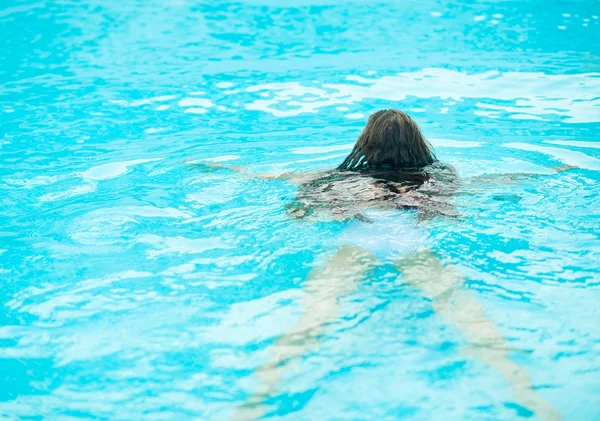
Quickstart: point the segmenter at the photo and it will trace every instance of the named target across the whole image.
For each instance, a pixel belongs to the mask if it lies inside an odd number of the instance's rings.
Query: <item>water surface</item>
[[[361,1],[304,0],[288,5],[269,0],[231,2],[187,1],[4,1],[0,7],[0,322],[0,416],[6,419],[223,420],[255,389],[254,370],[267,360],[269,346],[300,318],[303,280],[330,252],[345,223],[299,223],[288,218],[284,209],[297,192],[291,184],[250,179],[222,171],[191,171],[184,160],[214,160],[242,164],[256,171],[295,171],[333,167],[346,155],[370,113],[382,108],[401,108],[412,115],[436,147],[439,159],[454,165],[466,181],[456,198],[460,220],[436,219],[426,226],[435,250],[462,272],[468,287],[515,350],[511,357],[528,370],[539,394],[554,404],[566,421],[591,420],[600,418],[600,219],[600,142],[600,7],[596,1]],[[532,418],[527,410],[515,404],[508,385],[495,371],[464,353],[465,339],[433,313],[430,301],[398,280],[398,273],[384,265],[343,301],[340,317],[323,336],[321,344],[286,375],[269,418],[286,420],[508,420]],[[467,179],[488,173],[539,173],[510,184],[483,185]],[[565,164],[579,168],[555,174],[550,168]]]

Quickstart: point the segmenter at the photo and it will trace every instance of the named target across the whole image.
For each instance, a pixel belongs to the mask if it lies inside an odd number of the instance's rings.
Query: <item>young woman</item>
[[[285,179],[298,185],[299,189],[296,199],[286,210],[294,218],[311,218],[352,221],[338,241],[337,250],[322,267],[311,271],[305,283],[304,313],[299,322],[273,345],[270,360],[255,372],[261,382],[256,392],[235,412],[234,420],[247,420],[259,418],[269,409],[263,402],[276,393],[276,385],[286,371],[309,349],[316,346],[325,326],[337,318],[340,298],[352,292],[379,262],[392,263],[400,272],[403,280],[431,300],[433,309],[449,324],[463,334],[480,360],[492,367],[510,384],[515,401],[535,412],[541,420],[560,420],[557,411],[534,391],[531,380],[523,368],[509,358],[510,347],[494,324],[485,318],[483,307],[462,287],[464,280],[457,270],[444,264],[428,247],[427,233],[422,227],[422,222],[433,215],[457,217],[450,199],[460,184],[454,167],[437,161],[432,147],[423,136],[417,124],[405,113],[394,109],[379,111],[372,115],[349,155],[337,169],[311,173],[253,174],[241,167],[210,163],[202,165],[229,169],[241,173],[266,179]]]

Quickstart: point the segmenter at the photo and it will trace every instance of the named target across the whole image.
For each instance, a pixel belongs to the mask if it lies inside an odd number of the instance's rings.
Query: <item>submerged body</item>
[[[420,291],[431,303],[438,315],[462,334],[476,350],[475,355],[483,362],[496,370],[511,386],[515,400],[535,413],[543,421],[560,421],[560,416],[552,406],[537,394],[525,370],[509,358],[510,350],[503,336],[493,323],[486,319],[483,308],[464,287],[464,277],[432,251],[421,222],[434,215],[457,217],[451,198],[461,184],[454,168],[437,160],[431,146],[424,138],[415,122],[407,115],[397,110],[382,110],[372,115],[350,154],[337,169],[316,173],[258,174],[259,179],[288,179],[299,187],[295,200],[287,206],[287,213],[295,219],[350,221],[341,236],[333,241],[337,251],[324,263],[314,268],[305,280],[304,313],[296,325],[289,329],[272,347],[270,359],[255,372],[261,383],[244,404],[235,410],[234,419],[242,421],[260,418],[270,409],[265,402],[274,396],[279,380],[307,351],[318,346],[318,339],[329,324],[337,318],[340,310],[340,298],[355,291],[362,280],[380,263],[392,263],[399,273],[402,282]],[[253,175],[241,167],[214,164],[209,165],[233,170],[246,175]]]
[[[321,220],[348,220],[353,218],[366,219],[364,212],[370,209],[416,209],[420,214],[427,215],[437,214],[449,216],[456,215],[450,198],[459,186],[459,178],[453,167],[437,161],[421,169],[381,169],[362,171],[335,170],[310,181],[299,185],[299,191],[293,203],[288,206],[287,213],[294,218],[315,218]]]
[[[286,211],[292,218],[325,221],[349,221],[341,236],[333,241],[338,245],[352,245],[369,251],[380,260],[390,262],[411,251],[419,250],[430,246],[427,239],[427,234],[420,224],[423,220],[436,215],[451,217],[457,216],[452,200],[453,193],[457,190],[460,182],[458,175],[452,166],[437,161],[421,169],[407,169],[403,170],[383,169],[362,171],[336,170],[324,174],[313,180],[300,184],[298,193],[294,201],[286,207]]]

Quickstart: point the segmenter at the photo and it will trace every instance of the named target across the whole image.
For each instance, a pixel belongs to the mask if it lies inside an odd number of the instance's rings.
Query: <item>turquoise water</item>
[[[342,222],[301,223],[290,219],[284,209],[297,190],[283,181],[265,182],[223,171],[203,172],[190,169],[185,160],[217,160],[245,165],[256,171],[296,171],[334,167],[346,155],[371,112],[389,106],[410,112],[436,147],[438,158],[455,166],[465,181],[455,200],[461,219],[437,218],[425,226],[435,251],[461,272],[468,288],[509,343],[512,358],[527,370],[538,393],[555,406],[565,420],[600,420],[600,142],[600,4],[596,1],[382,1],[373,3],[327,0],[217,2],[167,1],[3,1],[0,6],[0,411],[1,419],[224,420],[252,393],[258,381],[252,372],[267,360],[270,346],[302,315],[302,285],[309,271],[325,259],[346,224]],[[400,281],[392,267],[382,266],[341,302],[339,318],[328,326],[319,341],[283,378],[266,419],[292,420],[533,420],[532,413],[516,404],[506,381],[494,370],[464,352],[465,339],[433,311],[430,300]],[[482,174],[536,172],[513,183],[482,184],[471,178]],[[550,168],[566,164],[579,168],[555,174]]]

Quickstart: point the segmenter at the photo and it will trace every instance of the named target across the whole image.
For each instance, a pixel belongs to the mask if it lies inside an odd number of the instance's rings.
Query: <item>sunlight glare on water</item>
[[[204,171],[187,164],[208,162],[241,165],[255,172],[301,171],[336,167],[347,155],[370,114],[381,108],[399,108],[412,115],[436,149],[438,159],[453,165],[464,180],[454,199],[459,218],[437,217],[423,225],[432,249],[465,278],[465,289],[506,340],[510,358],[526,370],[537,393],[555,407],[565,421],[600,420],[600,172],[600,9],[598,1],[511,0],[446,2],[427,0],[365,2],[328,0],[155,1],[4,0],[0,5],[0,279],[0,419],[227,420],[261,383],[255,371],[270,358],[273,343],[299,320],[304,310],[304,280],[331,255],[350,222],[292,220],[285,211],[298,189],[285,181],[265,181],[223,170]],[[392,265],[382,265],[339,300],[336,317],[318,334],[318,341],[282,377],[264,418],[287,420],[498,420],[535,419],[531,411],[515,399],[511,386],[452,325],[434,310],[431,300],[405,282]],[[479,182],[484,175],[530,173],[492,184]]]

